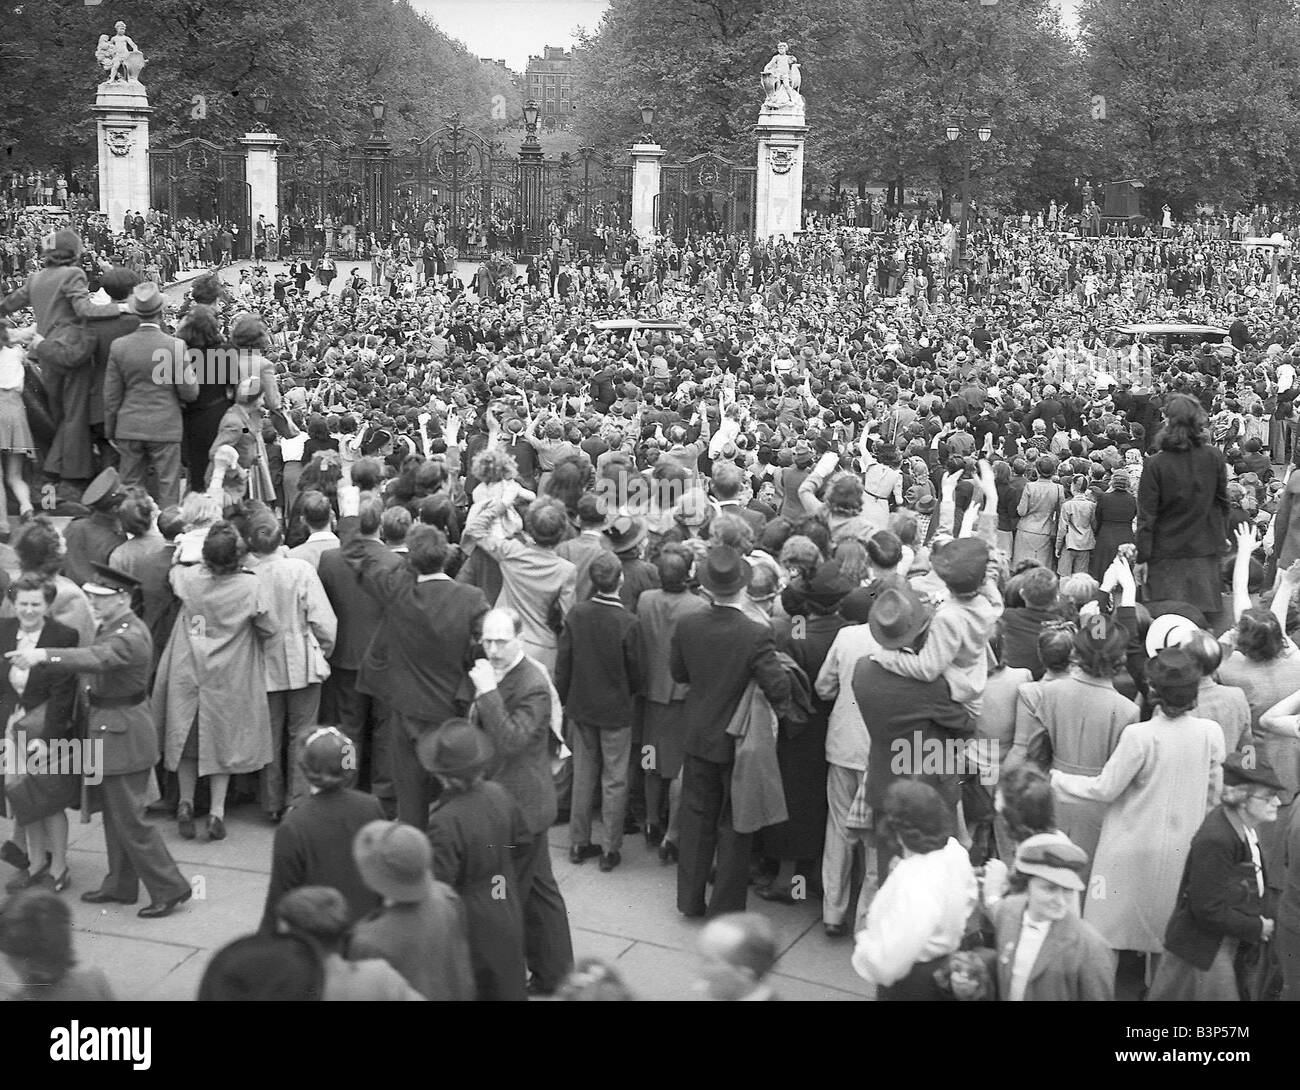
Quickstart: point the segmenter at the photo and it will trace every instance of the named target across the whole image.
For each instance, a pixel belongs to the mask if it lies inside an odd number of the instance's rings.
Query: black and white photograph
[[[1099,1064],[1250,1066],[1252,1005],[1300,1000],[1300,281],[1300,0],[0,0],[0,999],[73,1003],[33,1057],[150,1066],[149,1049],[186,1047],[162,1005],[198,1001],[1087,1002],[1116,1022],[1085,1042]],[[1057,1018],[965,1007],[994,1043]],[[925,1048],[920,1022],[885,1011],[868,1030]],[[110,1000],[160,1011],[150,1038],[146,1016],[99,1013]]]

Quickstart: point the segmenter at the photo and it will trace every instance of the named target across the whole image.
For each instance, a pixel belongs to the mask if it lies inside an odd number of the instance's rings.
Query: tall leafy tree
[[[1081,35],[1092,90],[1106,98],[1108,119],[1097,165],[1114,174],[1140,176],[1147,184],[1146,196],[1153,214],[1166,200],[1176,211],[1185,212],[1200,202],[1294,200],[1299,196],[1292,161],[1300,146],[1300,10],[1294,0],[1146,0],[1139,4],[1113,0],[1085,0],[1080,10]]]

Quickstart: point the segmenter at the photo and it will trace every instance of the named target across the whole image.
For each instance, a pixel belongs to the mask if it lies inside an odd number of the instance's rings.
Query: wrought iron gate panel
[[[245,174],[245,154],[241,151],[231,151],[203,138],[193,138],[167,148],[151,149],[149,155],[150,202],[152,208],[164,211],[174,219],[188,218],[237,227],[234,257],[249,257],[251,226],[250,197]]]
[[[678,164],[666,164],[662,167],[657,229],[680,243],[703,234],[732,234],[753,238],[756,198],[756,168],[739,166],[717,153],[703,153]]]

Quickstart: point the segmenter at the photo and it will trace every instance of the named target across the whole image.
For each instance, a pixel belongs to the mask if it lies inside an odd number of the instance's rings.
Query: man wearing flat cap
[[[82,895],[83,902],[135,904],[143,881],[151,902],[136,914],[143,918],[164,918],[191,897],[191,887],[178,869],[157,829],[142,820],[150,774],[159,757],[158,736],[149,704],[149,679],[153,663],[152,640],[147,625],[131,611],[131,596],[140,581],[98,562],[91,580],[83,584],[99,626],[92,644],[84,648],[35,648],[7,653],[11,665],[28,670],[41,663],[53,674],[81,673],[87,675],[88,736],[101,750],[102,781],[96,790],[102,811],[109,870],[100,888]]]

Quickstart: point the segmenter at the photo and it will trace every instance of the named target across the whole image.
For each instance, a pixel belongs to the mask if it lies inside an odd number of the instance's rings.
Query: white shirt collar
[[[417,576],[416,583],[440,580],[451,581],[451,577],[443,572],[435,572],[437,573],[422,574]]]

